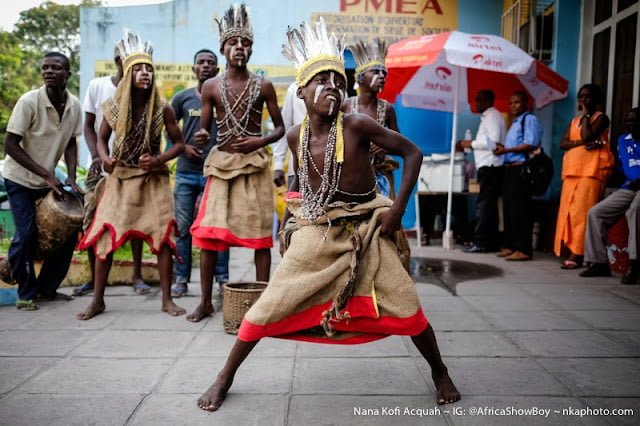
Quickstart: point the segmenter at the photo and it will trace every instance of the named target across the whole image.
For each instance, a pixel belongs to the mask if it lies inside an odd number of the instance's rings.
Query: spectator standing
[[[610,121],[608,117],[599,110],[603,102],[602,89],[597,84],[586,84],[578,92],[578,114],[571,122],[563,137],[560,148],[565,151],[562,168],[562,178],[563,182],[555,236],[554,253],[560,257],[564,248],[569,251],[569,257],[561,263],[561,269],[575,269],[581,266],[583,262],[586,223],[589,209],[601,200],[614,164],[614,159],[611,153],[608,135]]]
[[[6,156],[3,168],[3,174],[12,214],[16,229],[8,254],[12,277],[18,284],[18,299],[15,306],[20,310],[31,311],[37,310],[36,298],[68,300],[72,297],[56,292],[68,271],[77,238],[75,234],[56,250],[45,258],[37,279],[34,270],[33,263],[36,246],[36,227],[35,222],[36,202],[52,190],[64,195],[63,185],[55,176],[55,167],[63,155],[67,166],[67,183],[75,192],[81,192],[75,183],[77,160],[77,141],[82,129],[82,120],[79,100],[65,89],[71,75],[69,59],[63,54],[55,51],[45,54],[41,64],[41,73],[45,85],[22,95],[13,110],[7,126],[7,131],[4,143]]]
[[[477,178],[480,188],[476,204],[476,221],[472,245],[462,251],[469,253],[483,253],[498,247],[498,227],[499,223],[498,202],[502,187],[503,157],[492,153],[498,143],[504,144],[506,128],[502,114],[494,107],[495,95],[492,90],[480,90],[475,97],[475,108],[481,115],[481,120],[475,140],[463,140],[458,143],[460,149],[469,148],[473,150],[475,166],[477,171]]]
[[[497,155],[504,155],[504,175],[502,189],[504,216],[504,248],[496,254],[508,261],[526,261],[532,259],[532,239],[533,217],[531,184],[528,177],[525,165],[530,152],[540,146],[543,130],[537,118],[529,112],[529,97],[527,93],[522,91],[516,91],[509,99],[509,110],[514,119],[507,133],[504,145],[498,143],[493,152]]]

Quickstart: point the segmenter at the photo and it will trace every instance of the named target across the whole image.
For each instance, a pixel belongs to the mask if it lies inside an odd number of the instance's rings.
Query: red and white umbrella
[[[495,107],[502,111],[507,111],[509,97],[518,89],[528,93],[536,109],[567,96],[568,81],[512,43],[501,37],[493,35],[477,35],[454,31],[439,34],[411,37],[390,45],[385,62],[388,70],[387,82],[380,96],[393,103],[400,94],[402,106],[433,110],[454,112],[451,146],[451,170],[453,170],[458,112],[468,109],[473,111],[475,94],[481,89],[491,89],[496,95]],[[452,235],[450,230],[453,174],[449,183],[445,236],[443,240],[445,247],[451,247]]]

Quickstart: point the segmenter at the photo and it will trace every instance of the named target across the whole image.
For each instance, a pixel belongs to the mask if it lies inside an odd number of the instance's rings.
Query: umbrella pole
[[[455,149],[457,138],[458,105],[459,79],[460,67],[456,67],[455,72],[454,99],[453,118],[450,155],[450,163],[449,178],[447,198],[446,223],[445,230],[443,234],[443,249],[450,250],[454,249],[455,243],[451,227],[452,205],[453,193],[452,195],[455,157]]]

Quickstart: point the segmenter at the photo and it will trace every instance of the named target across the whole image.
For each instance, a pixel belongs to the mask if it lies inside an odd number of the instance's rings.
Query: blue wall
[[[217,25],[212,18],[221,15],[232,1],[226,0],[175,0],[171,2],[156,5],[119,7],[81,8],[81,62],[80,93],[83,98],[88,82],[94,77],[94,65],[97,60],[111,60],[114,44],[121,36],[123,27],[133,29],[154,44],[154,60],[158,62],[191,63],[193,53],[201,48],[209,48],[217,52],[219,48],[219,41]],[[335,11],[339,10],[339,0],[318,2],[314,0],[244,0],[251,10],[255,39],[251,64],[289,65],[280,53],[280,48],[285,39],[285,31],[288,25],[295,25],[310,18],[310,13],[322,10]],[[404,108],[397,101],[396,110],[401,131],[418,145],[425,154],[436,152],[449,152],[452,121],[452,114]],[[458,29],[465,32],[476,33],[500,34],[503,0],[458,0]],[[459,115],[458,134],[462,134],[466,128],[476,130],[479,118],[467,112]],[[403,219],[403,225],[408,228],[414,227],[415,209],[412,200]],[[347,58],[347,66],[353,61]]]

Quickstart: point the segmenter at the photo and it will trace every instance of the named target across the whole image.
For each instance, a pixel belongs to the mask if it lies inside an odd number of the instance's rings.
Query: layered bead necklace
[[[220,89],[221,98],[225,114],[222,120],[217,121],[217,143],[219,147],[223,146],[234,138],[240,136],[261,136],[260,123],[251,118],[252,114],[256,117],[261,118],[261,110],[257,108],[257,100],[260,95],[261,77],[251,73],[244,89],[240,94],[234,93],[229,84],[226,71],[220,77]],[[248,130],[249,123],[256,125],[259,131],[252,132]],[[238,118],[236,114],[240,109],[242,112]],[[231,97],[233,97],[233,106],[230,102]]]
[[[381,125],[386,127],[386,109],[387,101],[381,99],[377,99],[376,112],[376,121]],[[351,98],[351,111],[354,113],[359,113],[359,106],[358,102],[359,96],[355,96]]]
[[[299,156],[301,160],[301,169],[299,173],[299,180],[302,199],[301,212],[301,217],[315,224],[325,213],[325,209],[332,200],[338,188],[343,163],[338,161],[336,154],[338,142],[343,146],[342,131],[338,139],[338,128],[342,129],[342,112],[337,117],[333,122],[328,135],[322,173],[318,168],[311,154],[309,145],[310,135],[310,123],[307,115],[302,122],[299,146]],[[321,182],[316,191],[312,189],[309,178],[310,164],[316,174],[321,177]]]

